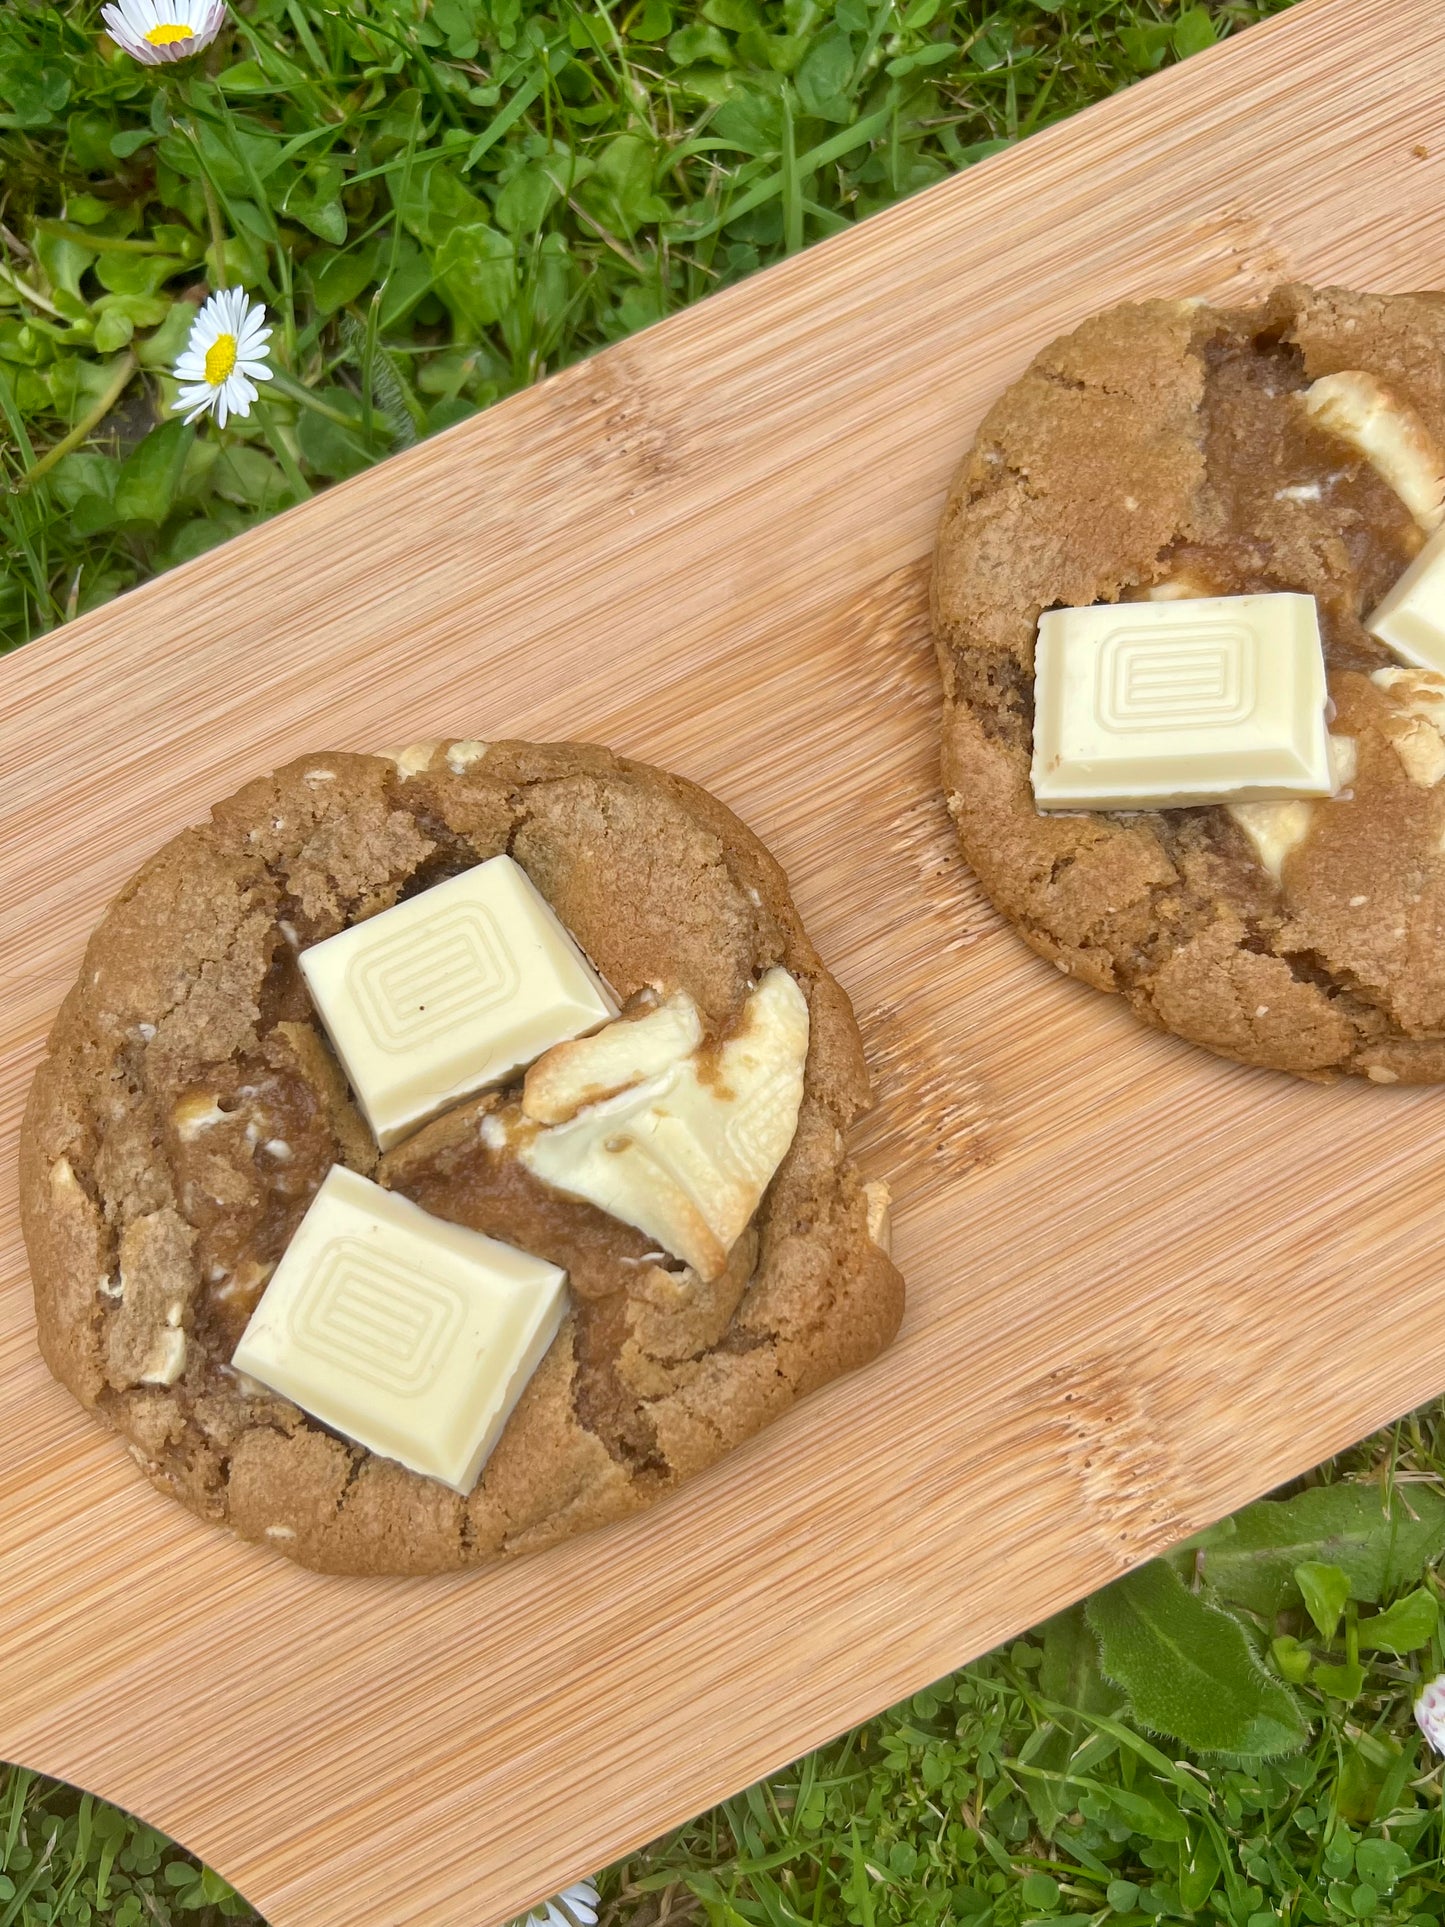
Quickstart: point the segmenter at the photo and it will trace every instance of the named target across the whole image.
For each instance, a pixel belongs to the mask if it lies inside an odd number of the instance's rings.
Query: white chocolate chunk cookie
[[[933,577],[933,627],[945,692],[943,783],[964,853],[989,897],[1032,945],[1076,979],[1123,996],[1144,1022],[1241,1061],[1317,1077],[1348,1073],[1376,1083],[1445,1081],[1445,747],[1432,686],[1404,681],[1405,664],[1445,670],[1445,549],[1432,534],[1445,522],[1445,303],[1437,296],[1383,296],[1285,285],[1251,309],[1147,301],[1101,313],[1046,349],[985,417],[952,488],[941,522]],[[1095,709],[1121,738],[1159,712],[1202,752],[1254,712],[1268,664],[1171,618],[1194,598],[1308,597],[1317,609],[1330,734],[1353,745],[1353,773],[1335,767],[1332,796],[1297,787],[1249,799],[1237,765],[1217,803],[1201,786],[1162,784],[1151,805],[1137,787],[1080,784],[1061,806],[1040,810],[1029,777],[1054,725],[1037,639],[1062,611],[1084,610],[1111,631],[1091,689]]]
[[[675,776],[583,744],[492,743],[469,737],[380,756],[316,753],[246,787],[156,854],[122,892],[96,931],[32,1085],[21,1144],[21,1197],[42,1354],[58,1379],[124,1442],[158,1490],[279,1555],[327,1572],[428,1574],[523,1554],[639,1510],[750,1436],[809,1390],[874,1358],[897,1329],[903,1292],[845,1137],[869,1096],[861,1045],[849,1006],[808,940],[777,863],[721,803]],[[479,870],[531,891],[607,992],[600,1005],[583,989],[559,1028],[534,1027],[499,1067],[481,1061],[522,1010],[556,1012],[566,954],[548,940],[552,988],[526,959],[511,905],[470,891]],[[532,1171],[518,1153],[525,1143],[580,1146],[610,1104],[654,1160],[592,1150],[622,1181],[609,1195],[635,1224]],[[495,1282],[472,1289],[417,1253],[451,1247],[456,1229],[507,1245],[553,1295],[514,1327]],[[357,1100],[368,1093],[389,1136],[385,1089],[405,1091],[421,1057],[427,1086],[404,1101],[442,1112],[382,1152]],[[342,959],[329,988],[337,1030],[366,1029],[349,1086],[303,973],[319,952]],[[321,1246],[291,1245],[328,1181],[367,1201],[353,1222],[320,1215]],[[447,1079],[465,1044],[464,1097],[447,1099]]]
[[[586,1101],[594,1084],[584,1061],[572,1091],[553,1096],[553,1108],[570,1121],[540,1131],[517,1145],[517,1157],[537,1178],[646,1232],[708,1281],[720,1274],[794,1137],[802,1096],[809,1035],[808,1003],[787,971],[773,968],[745,1001],[737,1029],[705,1056],[688,1039],[691,1026],[676,1024],[677,1049],[669,1063],[654,1055],[645,1079],[599,1102]]]

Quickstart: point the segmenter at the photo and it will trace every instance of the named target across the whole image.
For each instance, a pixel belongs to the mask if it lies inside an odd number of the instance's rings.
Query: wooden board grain
[[[1445,20],[1435,0],[1316,0],[360,478],[0,664],[0,1106],[0,1754],[81,1782],[141,1812],[229,1873],[278,1927],[484,1927],[1012,1633],[1445,1387],[1435,1093],[1310,1087],[1228,1066],[1141,1030],[1112,1002],[1063,981],[998,925],[954,851],[935,785],[937,694],[923,610],[927,552],[946,479],[984,407],[1043,341],[1106,301],[1149,292],[1247,296],[1285,275],[1401,289],[1445,280]],[[897,1191],[897,1253],[912,1288],[904,1335],[877,1367],[820,1395],[653,1514],[513,1568],[423,1584],[323,1581],[201,1526],[154,1495],[39,1366],[14,1207],[15,1126],[42,1035],[103,901],[150,848],[244,778],[309,747],[371,747],[443,732],[589,736],[676,767],[724,796],[778,851],[814,936],[857,1002],[881,1092],[864,1148]]]

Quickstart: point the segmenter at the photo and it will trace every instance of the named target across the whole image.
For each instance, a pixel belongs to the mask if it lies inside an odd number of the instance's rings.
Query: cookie
[[[639,1510],[755,1432],[808,1391],[872,1358],[891,1340],[902,1312],[902,1281],[877,1241],[877,1199],[848,1162],[843,1133],[869,1099],[861,1044],[849,1004],[808,941],[777,862],[721,803],[680,778],[587,745],[449,743],[386,757],[329,753],[304,758],[240,791],[162,849],[123,890],[94,934],[32,1086],[21,1142],[21,1192],[42,1353],[55,1376],[126,1442],[149,1479],[198,1513],[321,1571],[430,1574],[536,1549]],[[522,1081],[449,1111],[382,1157],[325,1039],[296,963],[300,950],[504,851],[521,866],[625,1006],[686,991],[711,1039],[727,1038],[754,986],[776,965],[790,973],[809,1006],[806,1066],[796,1133],[754,1216],[711,1279],[666,1256],[644,1234],[487,1151],[477,1118],[505,1111]],[[357,1447],[231,1366],[233,1349],[326,1171],[338,1163],[403,1194],[431,1213],[511,1242],[569,1269],[570,1310],[469,1496]]]
[[[1036,950],[1085,983],[1122,995],[1142,1020],[1235,1060],[1318,1078],[1346,1072],[1387,1084],[1445,1078],[1445,683],[1404,667],[1362,626],[1445,515],[1445,296],[1383,296],[1286,285],[1256,307],[1228,311],[1189,301],[1153,301],[1103,312],[1045,350],[988,413],[952,487],[942,519],[933,574],[933,626],[946,694],[942,779],[964,852],[990,898]],[[1126,600],[1284,591],[1317,598],[1342,790],[1334,799],[1250,809],[1213,806],[1120,813],[1041,814],[1030,788],[1035,630],[1044,610]]]

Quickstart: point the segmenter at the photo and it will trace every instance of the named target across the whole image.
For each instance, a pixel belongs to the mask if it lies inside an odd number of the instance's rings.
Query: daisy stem
[[[273,366],[273,385],[278,393],[284,394],[293,400],[339,425],[351,429],[357,427],[354,418],[320,399],[308,388],[281,369]]]
[[[37,482],[65,456],[84,442],[115,405],[138,366],[134,351],[127,349],[115,363],[111,379],[103,393],[87,413],[68,434],[49,448],[12,486],[12,493],[22,493]]]
[[[227,237],[215,188],[210,176],[193,120],[186,122],[186,133],[200,163],[199,172],[211,236],[212,248],[216,257],[216,271],[219,278],[218,286],[226,285],[228,271],[226,252]]]
[[[297,501],[309,499],[312,493],[301,472],[295,450],[285,429],[279,420],[272,415],[265,403],[258,399],[255,408],[256,415]]]

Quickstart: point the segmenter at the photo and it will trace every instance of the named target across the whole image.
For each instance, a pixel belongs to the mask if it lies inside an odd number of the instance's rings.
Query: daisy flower
[[[225,0],[116,0],[102,7],[102,20],[111,38],[136,60],[149,65],[173,62],[200,52],[215,39],[226,17]]]
[[[1414,1706],[1413,1711],[1417,1723],[1426,1740],[1435,1752],[1445,1754],[1445,1673],[1426,1684]]]
[[[569,1886],[560,1894],[522,1917],[517,1927],[587,1927],[593,1927],[598,1918],[599,1898],[595,1884],[587,1879]]]
[[[175,410],[184,412],[187,423],[212,412],[221,428],[230,414],[244,419],[257,397],[256,382],[272,379],[272,371],[266,363],[266,344],[272,330],[264,325],[265,309],[260,303],[250,304],[243,289],[224,289],[212,295],[199,310],[183,351],[172,370],[181,387]]]

